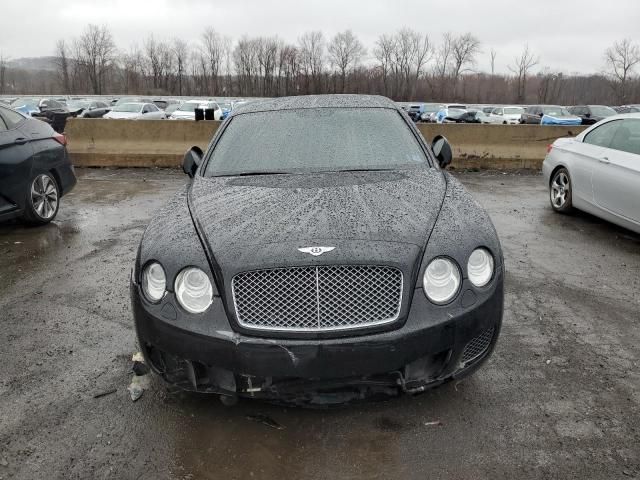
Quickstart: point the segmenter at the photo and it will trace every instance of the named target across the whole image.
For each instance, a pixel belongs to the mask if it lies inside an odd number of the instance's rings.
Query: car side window
[[[626,119],[621,121],[611,123],[619,123],[619,126],[613,135],[610,148],[634,154],[640,155],[640,119]]]
[[[593,130],[586,135],[583,141],[585,143],[607,148],[612,148],[611,145],[614,136],[622,121],[612,121],[604,124]]]
[[[16,127],[25,121],[25,117],[18,113],[10,109],[0,107],[0,114],[4,121],[8,129],[12,129]]]
[[[152,110],[150,110],[150,106],[149,105],[145,105],[143,108],[142,113],[145,114],[143,113],[148,113]]]

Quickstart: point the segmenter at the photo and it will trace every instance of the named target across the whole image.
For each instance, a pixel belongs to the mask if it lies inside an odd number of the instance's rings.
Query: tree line
[[[480,65],[480,55],[486,56],[485,47],[473,33],[446,33],[436,41],[426,34],[407,28],[380,35],[368,49],[350,29],[328,38],[319,30],[302,34],[295,43],[287,42],[277,36],[242,36],[236,42],[208,27],[193,44],[176,37],[169,40],[150,35],[142,43],[125,50],[119,49],[107,26],[89,25],[78,38],[58,40],[54,51],[55,72],[37,75],[10,71],[0,55],[0,93],[121,94],[254,97],[326,93],[359,93],[380,94],[399,100],[450,101],[473,103],[555,103],[563,104],[594,103],[614,104],[640,103],[640,81],[637,71],[640,60],[640,46],[628,39],[617,41],[603,52],[603,70],[589,75],[566,74],[544,67],[539,57],[528,45],[524,45],[520,54],[509,62],[507,74],[495,73],[497,51],[489,48],[490,63]]]

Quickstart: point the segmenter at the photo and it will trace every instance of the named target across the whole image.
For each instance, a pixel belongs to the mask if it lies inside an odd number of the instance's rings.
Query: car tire
[[[553,173],[549,186],[550,203],[554,211],[561,213],[569,213],[573,210],[572,199],[572,184],[569,172],[566,168],[563,167],[558,169]]]
[[[28,188],[26,193],[25,210],[23,215],[25,220],[29,223],[35,225],[42,225],[51,222],[56,216],[58,212],[60,199],[60,191],[57,183],[55,179],[49,172],[36,174],[28,184]]]

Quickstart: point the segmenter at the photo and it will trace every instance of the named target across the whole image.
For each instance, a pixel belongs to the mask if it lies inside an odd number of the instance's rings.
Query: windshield
[[[86,108],[90,105],[90,101],[80,100],[70,100],[68,101],[67,102],[67,106],[71,109],[82,108]]]
[[[137,98],[129,97],[127,98],[122,98],[118,100],[115,104],[115,106],[119,106],[124,104],[133,102],[137,102],[140,100]]]
[[[449,108],[448,111],[448,116],[453,117],[458,117],[467,112],[466,111],[466,110],[451,108]]]
[[[542,110],[544,114],[552,116],[556,116],[560,117],[565,116],[572,116],[566,108],[558,106],[552,106],[550,107],[543,107]]]
[[[379,108],[317,108],[249,113],[236,116],[225,130],[208,161],[205,176],[235,175],[245,172],[296,172],[305,173],[354,169],[373,170],[426,164],[426,157],[410,129],[395,110]]]
[[[187,102],[183,104],[176,110],[181,111],[190,112],[194,112],[197,107],[200,106],[200,103],[191,102]]]
[[[614,115],[616,115],[616,112],[612,108],[604,106],[592,106],[591,109],[592,115],[600,117],[606,117]]]
[[[36,98],[21,98],[14,100],[11,104],[12,107],[16,107],[27,106],[35,108],[37,108],[40,100]]]
[[[524,113],[524,109],[520,107],[507,107],[509,108],[504,108],[504,114],[507,115],[513,115],[520,114]]]
[[[133,103],[124,103],[126,104],[117,105],[111,110],[114,112],[122,112],[137,113],[141,111],[142,107],[142,105]]]

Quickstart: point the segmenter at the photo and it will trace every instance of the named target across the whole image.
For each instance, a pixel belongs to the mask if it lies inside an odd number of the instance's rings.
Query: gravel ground
[[[326,411],[291,409],[247,401],[228,409],[214,397],[172,392],[155,379],[139,401],[131,403],[126,388],[131,378],[130,359],[136,348],[128,295],[128,278],[140,236],[151,215],[187,178],[172,170],[78,170],[79,184],[64,200],[56,223],[33,229],[14,222],[0,228],[0,479],[122,479],[421,478],[494,479],[532,478],[593,479],[640,478],[640,236],[585,214],[563,216],[552,213],[540,175],[481,172],[456,174],[490,212],[504,247],[506,263],[506,310],[502,334],[493,357],[475,376],[416,396]],[[279,430],[246,418],[258,414],[266,415],[285,428]]]

